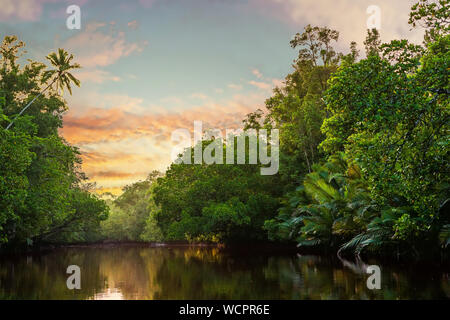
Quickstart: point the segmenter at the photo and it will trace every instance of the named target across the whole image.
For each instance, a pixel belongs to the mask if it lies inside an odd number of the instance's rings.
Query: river
[[[215,247],[165,246],[160,247],[116,245],[60,248],[43,253],[14,256],[0,256],[0,299],[450,299],[450,272],[439,267],[426,267],[414,265],[387,265],[374,261],[360,262],[342,261],[333,256],[302,255],[295,252],[281,252],[277,250],[227,250]],[[381,269],[381,289],[368,289],[366,283],[369,276],[365,271],[368,264],[378,264]],[[68,290],[66,281],[69,276],[65,271],[70,264],[80,266],[81,289]]]

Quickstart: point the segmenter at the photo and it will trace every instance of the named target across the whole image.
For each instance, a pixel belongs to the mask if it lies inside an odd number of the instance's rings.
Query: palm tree
[[[359,168],[355,165],[349,165],[344,155],[332,155],[324,165],[313,165],[313,172],[305,176],[301,190],[303,194],[302,198],[294,211],[293,216],[288,222],[299,237],[297,239],[299,246],[314,246],[319,245],[336,246],[362,231],[376,213],[376,207],[369,194]]]
[[[51,87],[56,83],[56,88],[61,90],[61,94],[63,93],[65,87],[72,95],[71,84],[72,83],[79,87],[81,82],[73,76],[69,71],[73,69],[77,69],[81,67],[78,63],[71,64],[72,59],[74,58],[72,54],[69,55],[64,49],[59,48],[57,53],[53,52],[46,57],[56,69],[44,71],[41,82],[46,84],[52,77],[53,79],[48,86],[44,89],[25,106],[19,113],[9,124],[6,129],[7,130],[11,127],[14,122],[23,112],[27,110],[30,105],[47,90]]]

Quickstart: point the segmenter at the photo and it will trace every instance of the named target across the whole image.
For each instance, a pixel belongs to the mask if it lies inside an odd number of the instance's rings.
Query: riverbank
[[[306,255],[325,256],[334,260],[343,260],[353,262],[358,260],[369,261],[376,260],[386,264],[434,266],[444,266],[450,268],[450,253],[443,251],[440,257],[425,257],[418,259],[408,256],[395,257],[393,254],[389,255],[370,253],[362,253],[359,257],[347,252],[338,254],[338,251],[331,248],[298,247],[293,243],[287,244],[268,242],[261,242],[231,243],[232,244],[202,242],[195,243],[187,241],[143,242],[145,241],[121,241],[105,240],[96,242],[84,243],[67,243],[61,244],[49,243],[32,246],[20,246],[12,248],[2,248],[0,251],[0,256],[11,256],[33,254],[45,254],[58,249],[81,249],[85,248],[90,249],[136,248],[167,248],[171,249],[182,248],[217,248],[224,252],[232,251],[237,254],[244,255],[249,253],[265,255],[270,254],[274,255],[293,254]]]
[[[61,248],[103,248],[126,247],[134,247],[157,248],[163,247],[174,248],[192,247],[207,248],[234,249],[232,250],[245,251],[251,249],[259,252],[264,251],[295,252],[299,251],[295,244],[283,244],[266,242],[256,243],[252,242],[227,244],[221,243],[199,242],[179,241],[150,242],[140,241],[118,241],[106,240],[104,241],[77,243],[62,243],[58,244],[52,243],[48,243],[32,246],[21,246],[0,248],[0,254],[16,253],[19,254],[24,253],[43,252]]]

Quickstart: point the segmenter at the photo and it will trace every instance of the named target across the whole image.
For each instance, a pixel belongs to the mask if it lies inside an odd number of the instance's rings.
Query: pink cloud
[[[252,81],[248,81],[250,82],[248,83],[260,89],[269,89],[271,88],[271,84],[265,83],[265,82],[250,80]]]
[[[139,3],[143,6],[147,8],[149,8],[157,1],[155,0],[139,0]]]
[[[73,4],[81,6],[85,4],[89,0],[63,0],[65,1],[57,0],[1,0],[0,21],[37,21],[41,16],[44,9],[45,4],[50,3],[54,3],[63,2],[61,5],[65,7],[50,13],[50,16],[54,18],[62,16],[66,14],[65,11],[67,6]]]
[[[41,0],[37,1],[23,0],[2,0],[1,4],[0,17],[0,21],[18,20],[27,21],[36,21],[41,16],[44,3],[49,2],[55,2],[51,0]]]
[[[128,22],[128,24],[127,24],[129,28],[135,30],[137,29],[139,24],[138,24],[137,20],[133,20],[133,21]]]
[[[409,12],[411,5],[418,1],[414,0],[393,1],[391,0],[379,0],[375,1],[371,0],[336,0],[332,1],[328,0],[249,0],[250,7],[257,10],[265,15],[273,17],[285,23],[297,28],[300,33],[303,27],[308,24],[319,26],[327,26],[340,32],[340,40],[338,45],[341,50],[347,49],[351,41],[356,41],[362,50],[364,40],[367,33],[367,20],[369,16],[366,11],[370,5],[377,5],[381,11],[381,39],[386,42],[396,38],[407,38],[417,43],[422,41],[423,34],[422,30],[415,29],[411,32],[408,23]]]
[[[261,73],[258,69],[253,69],[252,72],[257,78],[261,79],[263,77]]]
[[[99,84],[103,83],[107,81],[112,81],[117,82],[121,80],[120,77],[112,75],[112,74],[106,71],[98,69],[82,69],[79,71],[74,73],[79,80],[83,82],[82,83],[86,82],[90,82]]]
[[[148,42],[142,42],[140,43],[127,41],[124,32],[115,32],[111,30],[108,34],[104,32],[105,23],[94,22],[87,25],[84,30],[66,41],[62,46],[75,54],[78,63],[85,67],[101,67],[113,64],[122,57],[126,57],[132,54],[132,53],[141,52]]]

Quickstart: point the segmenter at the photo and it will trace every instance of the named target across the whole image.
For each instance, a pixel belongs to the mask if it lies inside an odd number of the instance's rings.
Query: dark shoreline
[[[261,251],[269,251],[274,250],[282,252],[298,252],[299,250],[295,244],[285,244],[265,242],[245,242],[229,244],[201,242],[202,243],[193,243],[186,241],[174,241],[154,242],[132,241],[102,241],[86,243],[62,243],[58,244],[52,243],[48,243],[27,247],[22,246],[18,247],[8,247],[1,249],[0,247],[0,256],[6,254],[17,254],[38,253],[57,249],[70,248],[103,248],[126,247],[160,248],[172,248],[205,247],[203,248],[211,247],[220,248],[225,250],[246,251],[251,248],[252,250]]]
[[[336,250],[320,248],[299,248],[294,244],[288,244],[265,242],[255,242],[225,244],[213,243],[191,243],[187,241],[145,242],[138,241],[100,241],[88,243],[78,243],[56,244],[50,243],[38,245],[31,247],[20,247],[0,249],[0,257],[46,254],[57,250],[66,249],[110,249],[120,247],[162,248],[189,248],[193,247],[204,248],[218,248],[226,252],[231,252],[238,255],[244,255],[249,253],[265,255],[278,255],[293,254],[304,255],[327,256],[333,259],[339,260]],[[402,257],[398,259],[385,255],[362,254],[360,258],[364,261],[376,261],[387,264],[427,266],[432,266],[440,268],[448,267],[450,270],[450,261],[449,256],[444,253],[440,257],[431,258],[426,256],[422,259],[414,259],[410,257]],[[351,254],[341,255],[344,260],[351,261],[356,261],[357,257]]]

